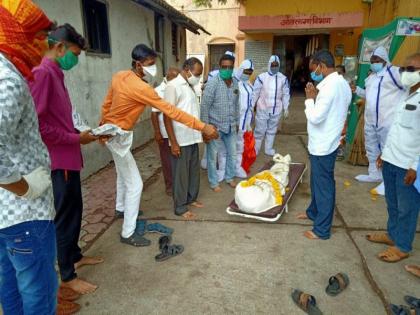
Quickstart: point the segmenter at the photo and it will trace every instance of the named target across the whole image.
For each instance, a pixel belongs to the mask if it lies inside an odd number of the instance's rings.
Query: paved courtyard
[[[289,211],[277,223],[267,223],[230,216],[225,211],[235,192],[225,184],[221,193],[216,194],[209,189],[205,171],[201,172],[200,198],[206,208],[197,210],[198,220],[186,222],[173,214],[171,199],[165,195],[157,148],[152,142],[136,151],[135,155],[146,184],[141,205],[147,219],[160,222],[175,229],[173,237],[175,243],[184,245],[185,251],[182,255],[161,263],[156,263],[154,257],[158,252],[158,236],[147,234],[153,244],[146,248],[136,248],[121,244],[119,238],[122,220],[113,220],[115,193],[115,172],[112,165],[85,181],[84,185],[85,203],[84,230],[81,242],[89,255],[102,255],[106,260],[103,265],[81,269],[79,275],[99,285],[97,292],[81,298],[82,314],[303,314],[293,303],[289,295],[294,287],[315,295],[323,314],[386,314],[387,303],[403,304],[403,296],[407,294],[420,296],[420,280],[406,273],[402,267],[408,263],[420,263],[420,232],[417,233],[413,255],[402,263],[388,264],[379,261],[375,256],[385,246],[370,244],[364,239],[368,231],[385,230],[387,217],[384,198],[371,198],[369,191],[374,185],[358,183],[352,178],[367,168],[352,166],[342,161],[336,164],[337,205],[332,238],[326,241],[310,241],[303,237],[303,232],[310,228],[310,222],[295,219],[296,214],[305,210],[311,197],[307,174],[289,204]],[[294,161],[307,162],[305,123],[301,98],[294,98],[290,118],[282,127],[281,134],[277,136],[276,149],[281,154],[289,153]],[[349,275],[351,283],[347,290],[335,298],[327,296],[324,291],[329,277],[342,271]],[[261,154],[253,168],[253,172],[257,171],[269,158]],[[351,185],[343,185],[348,180]]]

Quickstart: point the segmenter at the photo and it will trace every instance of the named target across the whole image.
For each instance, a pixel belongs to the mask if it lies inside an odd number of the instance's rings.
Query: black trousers
[[[196,201],[198,196],[200,184],[200,173],[199,150],[198,144],[186,146],[180,147],[181,151],[181,155],[178,159],[171,154],[172,177],[173,179],[172,187],[173,191],[174,209],[176,215],[181,215],[188,211],[188,205]]]
[[[55,220],[57,245],[57,257],[61,279],[64,283],[70,281],[77,277],[74,266],[76,262],[80,261],[82,257],[81,250],[78,244],[81,226],[83,207],[80,176],[80,171],[75,171],[55,170],[51,172],[55,208],[56,212]]]

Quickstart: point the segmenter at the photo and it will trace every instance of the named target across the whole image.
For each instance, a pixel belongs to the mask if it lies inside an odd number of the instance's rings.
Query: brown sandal
[[[409,257],[409,254],[407,253],[401,252],[397,247],[393,246],[394,247],[390,247],[384,251],[378,254],[377,258],[384,262],[393,263],[398,262]]]
[[[385,244],[390,246],[394,246],[394,242],[390,239],[387,233],[371,233],[366,235],[366,239],[371,242]]]

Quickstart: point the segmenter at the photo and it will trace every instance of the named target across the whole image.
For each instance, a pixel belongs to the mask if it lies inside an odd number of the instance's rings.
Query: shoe
[[[362,182],[380,182],[383,180],[379,177],[371,177],[370,175],[366,175],[362,174],[355,177],[356,180]]]
[[[134,231],[133,235],[127,238],[125,238],[121,236],[120,239],[121,243],[122,243],[138,247],[150,246],[151,245],[151,241],[147,239],[135,232]]]
[[[371,189],[370,193],[373,195],[379,195],[383,196],[385,195],[385,191],[384,182],[383,182],[376,187],[372,189]]]
[[[77,313],[80,309],[81,307],[79,304],[72,302],[59,299],[58,300],[56,311],[56,315],[68,315]]]
[[[58,299],[72,302],[80,298],[80,294],[70,288],[66,287],[60,286],[57,295]]]

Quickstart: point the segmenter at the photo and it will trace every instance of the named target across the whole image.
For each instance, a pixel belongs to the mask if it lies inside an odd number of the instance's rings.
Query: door
[[[227,50],[234,52],[235,50],[235,44],[210,44],[209,47],[209,57],[210,65],[209,70],[211,71],[215,69],[219,69],[219,61],[222,56]]]

